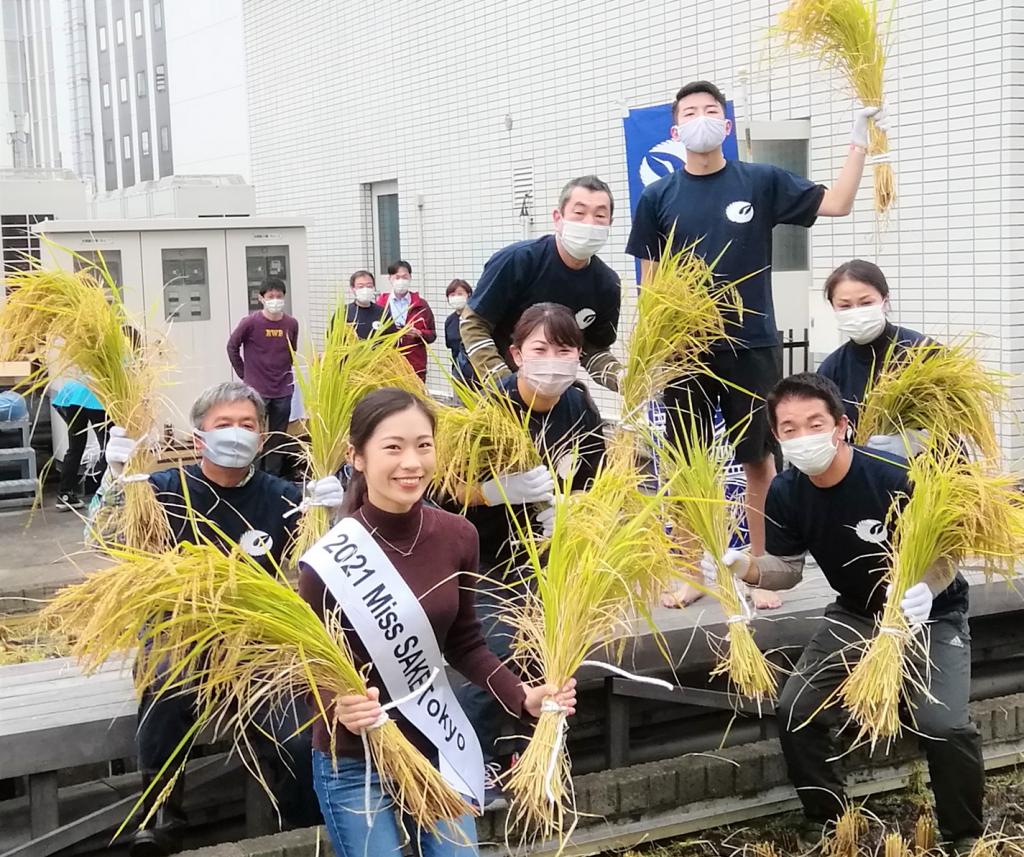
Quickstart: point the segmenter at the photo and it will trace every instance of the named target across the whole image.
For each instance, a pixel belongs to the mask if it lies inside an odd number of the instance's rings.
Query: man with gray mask
[[[862,106],[855,111],[848,155],[833,188],[827,188],[771,164],[725,160],[722,146],[731,129],[723,93],[709,81],[696,81],[683,86],[674,98],[671,137],[686,146],[685,166],[645,187],[635,211],[626,251],[640,260],[643,279],[652,273],[663,253],[674,253],[699,241],[695,252],[708,260],[719,259],[714,273],[719,279],[744,280],[738,287],[744,312],[726,319],[730,341],[714,348],[707,358],[708,373],[679,379],[664,392],[669,438],[675,440],[692,419],[709,440],[717,405],[735,446],[735,460],[743,466],[746,483],[747,519],[751,545],[756,554],[764,549],[764,497],[775,471],[775,443],[764,414],[763,397],[782,376],[782,358],[772,296],[772,231],[777,224],[812,226],[818,216],[836,217],[849,215],[864,169],[870,119],[883,130],[887,127],[884,109]],[[674,597],[679,607],[699,598],[698,590],[686,586]],[[754,600],[757,607],[779,607],[778,597],[758,592]],[[672,233],[673,245],[664,246]]]
[[[199,463],[152,473],[148,479],[164,511],[175,543],[207,539],[227,551],[237,545],[273,575],[296,531],[299,510],[314,504],[336,509],[344,498],[339,480],[333,476],[308,484],[304,495],[297,486],[253,466],[267,432],[267,414],[263,398],[247,384],[228,381],[205,390],[193,405],[190,413]],[[282,745],[280,754],[276,747],[254,735],[262,766],[285,821],[298,825],[318,824],[312,787],[308,733],[295,734],[304,717],[300,701],[291,710],[268,713],[267,727]],[[160,696],[161,679],[142,691],[137,737],[140,773],[147,788],[146,811],[151,808],[165,783],[160,772],[185,739],[195,720],[195,696],[186,689]],[[133,836],[131,855],[163,855],[178,850],[186,822],[182,807],[185,776],[181,775],[150,822]],[[115,426],[105,452],[109,478],[99,495],[98,505],[120,502],[120,476],[138,444]]]
[[[496,252],[485,265],[480,280],[460,318],[460,331],[465,352],[481,382],[494,382],[511,375],[515,367],[509,351],[511,333],[524,310],[538,303],[557,303],[569,308],[583,333],[584,343],[581,363],[594,380],[614,391],[622,366],[610,350],[617,336],[622,291],[618,275],[596,255],[606,242],[615,209],[610,187],[595,175],[572,178],[561,191],[557,207],[552,211],[555,233],[515,243]]]
[[[863,651],[863,641],[874,637],[885,600],[893,515],[913,492],[903,458],[882,451],[852,446],[844,440],[849,423],[837,385],[819,374],[801,373],[782,380],[766,395],[767,418],[791,467],[773,479],[766,501],[767,550],[752,554],[730,549],[720,561],[741,581],[770,590],[790,588],[801,579],[806,555],[812,554],[837,596],[782,689],[777,710],[781,747],[805,814],[801,851],[808,850],[821,839],[823,825],[836,820],[849,805],[833,760],[837,757],[831,731],[843,725],[848,715],[828,703]],[[926,688],[908,683],[906,689],[913,725],[927,756],[940,833],[953,847],[945,852],[966,857],[983,831],[984,768],[979,731],[968,715],[971,663],[967,581],[942,557],[927,570],[922,581],[906,590],[900,604],[904,617],[916,635],[927,622],[927,633],[916,637],[926,645],[931,666]],[[710,580],[717,564],[706,554],[700,566]]]

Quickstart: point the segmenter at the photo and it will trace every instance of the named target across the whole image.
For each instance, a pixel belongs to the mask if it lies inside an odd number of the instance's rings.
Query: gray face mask
[[[260,435],[250,430],[233,426],[205,431],[195,429],[194,433],[204,441],[202,455],[212,463],[222,467],[233,468],[247,468],[254,460],[259,449]]]

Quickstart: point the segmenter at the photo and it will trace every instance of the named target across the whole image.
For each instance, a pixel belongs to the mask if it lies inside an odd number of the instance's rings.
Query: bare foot
[[[678,609],[684,608],[703,597],[704,593],[693,586],[689,584],[683,584],[673,590],[663,592],[661,596],[661,603],[663,607]]]
[[[777,592],[760,589],[754,589],[751,593],[751,600],[755,609],[764,610],[779,609],[782,605],[782,600]]]

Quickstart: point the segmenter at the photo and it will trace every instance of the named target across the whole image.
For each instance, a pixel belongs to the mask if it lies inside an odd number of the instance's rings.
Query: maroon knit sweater
[[[522,717],[525,698],[520,680],[487,648],[475,610],[474,590],[479,558],[477,530],[465,518],[419,503],[408,513],[399,514],[384,512],[367,502],[352,516],[369,530],[420,602],[436,635],[440,649],[447,663],[473,683],[492,692],[513,715]],[[299,581],[299,593],[321,616],[337,607],[335,601],[317,573],[303,565]],[[430,742],[395,709],[388,712],[409,740],[431,759],[436,755]],[[338,724],[335,750],[339,755],[363,758],[361,739]],[[328,726],[321,717],[313,725],[313,747],[324,752],[330,751]],[[345,633],[358,667],[370,661],[366,648],[352,630]],[[369,686],[380,688],[381,703],[390,698],[375,668],[367,679]],[[419,528],[422,514],[422,529],[411,556],[405,557],[386,543],[390,542],[402,550],[410,550]],[[325,706],[334,695],[322,690]]]

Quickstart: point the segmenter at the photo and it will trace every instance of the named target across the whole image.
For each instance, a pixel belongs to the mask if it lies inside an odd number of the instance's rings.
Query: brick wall
[[[700,0],[688,3],[647,0],[448,2],[429,0],[396,6],[379,0],[343,4],[332,0],[244,0],[244,17],[253,174],[261,213],[297,213],[314,219],[309,236],[312,328],[320,331],[350,272],[372,262],[367,186],[375,181],[398,180],[403,255],[414,264],[417,282],[441,319],[447,314],[442,289],[453,276],[475,282],[486,259],[501,245],[523,237],[511,185],[513,168],[533,168],[533,236],[547,232],[557,191],[570,176],[593,171],[609,181],[621,205],[604,258],[631,283],[633,262],[623,251],[629,227],[622,120],[625,108],[667,102],[681,82],[700,77],[717,81],[731,98],[742,69],[750,70],[750,116],[756,120],[811,119],[811,177],[826,183],[834,179],[845,155],[852,107],[839,82],[807,60],[793,60],[763,38],[785,0]],[[1024,0],[902,0],[897,4],[887,87],[893,115],[899,202],[886,231],[878,231],[871,204],[871,180],[865,180],[852,217],[819,223],[812,231],[812,282],[819,286],[835,264],[857,255],[877,259],[894,285],[896,319],[940,338],[978,330],[991,365],[1013,372],[1024,368],[1024,293],[1013,286],[1024,257],[1024,22]],[[1006,415],[1001,428],[1011,457],[1024,450],[1015,423]],[[631,325],[632,309],[627,300],[621,334]],[[807,310],[816,314],[821,300],[812,293]],[[613,397],[602,395],[601,406],[614,409]],[[1017,387],[1016,406],[1024,402],[1024,389]],[[434,368],[430,384],[442,384]]]

